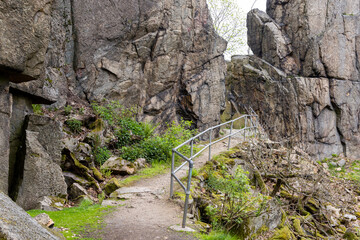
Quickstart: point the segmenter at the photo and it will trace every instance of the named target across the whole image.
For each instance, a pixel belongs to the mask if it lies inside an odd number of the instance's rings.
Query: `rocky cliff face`
[[[360,32],[359,18],[360,6],[358,1],[341,1],[305,0],[283,1],[267,0],[267,14],[258,10],[252,10],[248,15],[248,34],[249,44],[255,55],[266,61],[254,57],[246,58],[233,58],[231,66],[232,72],[230,77],[234,83],[232,88],[240,103],[247,103],[261,111],[261,117],[273,138],[290,138],[295,142],[304,146],[309,153],[319,158],[327,157],[332,154],[343,153],[350,157],[359,158],[360,154],[359,146],[360,142],[359,124],[360,110],[359,60],[358,60]],[[234,86],[240,82],[243,89]]]
[[[56,107],[65,105],[69,95],[76,95],[89,101],[118,100],[126,106],[135,105],[141,107],[141,115],[145,120],[170,121],[182,117],[193,120],[197,127],[207,126],[219,122],[219,114],[224,101],[224,83],[225,63],[222,55],[226,47],[226,42],[216,35],[210,19],[205,0],[159,1],[148,0],[134,1],[110,1],[30,0],[20,5],[4,2],[0,8],[0,18],[3,23],[1,42],[0,64],[3,68],[15,70],[26,76],[31,76],[40,80],[22,84],[19,88],[46,96],[57,101]],[[20,25],[15,29],[11,28]]]
[[[162,121],[174,120],[180,116],[192,120],[199,128],[219,122],[219,115],[224,99],[224,76],[225,68],[222,54],[226,47],[226,43],[216,35],[211,23],[205,0],[179,1],[154,1],[150,0],[134,1],[65,1],[55,0],[53,4],[50,45],[47,51],[45,84],[41,87],[47,94],[59,100],[58,105],[64,105],[68,91],[90,101],[107,99],[118,100],[126,106],[135,105],[142,108],[142,117],[147,120]]]
[[[64,179],[59,175],[58,160],[62,149],[48,148],[49,135],[44,141],[42,134],[47,128],[25,129],[24,116],[32,111],[31,104],[56,102],[54,107],[62,107],[78,98],[88,101],[119,100],[124,106],[138,106],[140,119],[164,124],[182,117],[187,120],[193,120],[195,127],[204,128],[219,122],[225,96],[225,63],[223,55],[227,43],[217,35],[213,28],[205,0],[158,1],[154,0],[77,1],[65,0],[25,0],[18,3],[11,1],[1,1],[0,6],[0,83],[0,148],[3,153],[0,157],[0,191],[13,193],[14,200],[20,186],[19,203],[30,209],[42,196],[64,195]],[[22,178],[32,180],[33,172],[42,172],[42,176],[32,187],[32,183],[21,184]],[[55,186],[43,186],[48,175],[54,177]],[[33,201],[25,206],[25,201],[29,198]],[[31,188],[41,185],[36,191]],[[33,156],[43,156],[40,160]],[[27,156],[26,152],[35,154]],[[46,165],[46,169],[39,169]]]

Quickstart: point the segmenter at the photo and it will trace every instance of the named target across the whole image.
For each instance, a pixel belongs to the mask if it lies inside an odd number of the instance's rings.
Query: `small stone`
[[[335,170],[339,172],[343,169],[341,168],[336,168]]]
[[[334,214],[334,217],[339,218],[340,218],[340,213],[341,209],[336,208],[330,205],[327,205],[326,208],[327,210],[333,214]]]
[[[138,169],[143,168],[146,166],[146,159],[144,158],[138,158],[134,163],[134,164]]]
[[[356,221],[357,219],[358,218],[354,215],[350,214],[345,214],[344,217],[346,220],[351,221]]]
[[[337,167],[338,165],[339,164],[333,161],[332,161],[329,163],[331,167],[332,166]]]
[[[326,163],[322,163],[322,166],[327,169],[329,168],[328,164]]]
[[[339,167],[342,167],[346,165],[346,160],[342,159],[337,163]]]
[[[46,213],[42,213],[38,215],[33,218],[40,224],[49,228],[52,228],[54,226],[54,222]]]

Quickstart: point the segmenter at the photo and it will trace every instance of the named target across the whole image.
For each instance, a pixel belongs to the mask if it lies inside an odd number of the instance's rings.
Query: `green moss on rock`
[[[119,183],[118,179],[114,178],[113,178],[105,185],[104,190],[107,195],[109,195],[113,192],[121,187],[120,183]]]
[[[91,170],[92,170],[95,177],[98,181],[104,181],[104,178],[100,171],[96,168],[94,167],[92,167]]]
[[[301,226],[301,222],[299,218],[295,218],[297,219],[294,219],[293,225],[295,232],[296,232],[300,235],[302,236],[306,234],[305,233]]]
[[[289,228],[289,227],[286,226],[282,228],[275,231],[274,235],[272,236],[271,240],[288,240],[295,239],[295,237],[293,233]]]

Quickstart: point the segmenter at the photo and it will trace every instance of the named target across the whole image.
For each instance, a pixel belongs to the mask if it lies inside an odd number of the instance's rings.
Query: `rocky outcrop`
[[[36,208],[41,198],[45,196],[53,196],[63,198],[67,196],[67,186],[61,169],[59,165],[55,163],[44,147],[40,143],[39,133],[27,130],[26,133],[26,153],[24,161],[24,169],[20,187],[16,201],[19,205],[25,209],[31,209]]]
[[[360,142],[359,125],[360,108],[359,103],[360,96],[359,89],[358,53],[357,44],[359,32],[358,20],[360,11],[359,4],[354,1],[323,1],[297,0],[295,1],[268,1],[267,8],[268,15],[256,9],[249,12],[248,17],[248,32],[249,44],[255,55],[263,59],[238,57],[233,58],[231,65],[230,84],[229,88],[234,90],[233,94],[238,100],[239,105],[246,104],[256,108],[273,139],[287,139],[300,145],[315,157],[322,158],[341,153],[354,158],[360,157],[360,151],[358,147]],[[239,82],[242,87],[236,86]]]
[[[205,0],[181,1],[175,4],[170,1],[126,1],[118,0],[110,2],[86,1],[54,0],[51,23],[51,37],[45,61],[47,66],[44,84],[40,86],[45,94],[58,99],[57,106],[64,106],[69,92],[91,101],[107,99],[118,100],[126,106],[135,105],[141,107],[141,114],[143,119],[161,122],[177,120],[180,116],[194,121],[195,126],[202,127],[219,122],[220,118],[219,114],[224,101],[224,80],[225,64],[222,54],[226,47],[225,41],[216,35],[211,22]]]
[[[0,158],[0,191],[7,193],[8,191],[8,185],[9,165],[10,143],[9,144],[10,132],[10,127],[11,105],[11,100],[12,102],[11,96],[9,93],[9,82],[0,76],[0,153],[1,151]]]
[[[293,55],[301,71],[301,76],[317,76],[347,80],[353,80],[358,81],[359,75],[358,65],[359,61],[357,57],[359,50],[359,18],[360,6],[358,1],[348,0],[341,1],[331,0],[327,1],[323,0],[315,0],[278,1],[272,0],[267,2],[267,12],[272,19],[282,26],[282,32],[287,35],[291,42],[293,49]]]
[[[21,81],[24,79],[34,79],[39,77],[45,73],[44,64],[45,54],[48,47],[50,32],[51,11],[52,7],[52,0],[26,0],[21,2],[15,1],[2,1],[0,4],[0,19],[1,23],[0,36],[0,70],[7,72],[16,72],[16,74],[11,74],[11,78]]]
[[[33,239],[38,239],[49,240],[47,239],[55,240],[60,239],[52,234],[38,223],[37,221],[32,218],[20,207],[16,204],[7,196],[4,193],[0,192],[0,239],[18,240]]]
[[[234,57],[229,65],[228,87],[234,101],[239,104],[240,110],[244,106],[250,106],[259,114],[262,124],[269,134],[270,138],[277,140],[284,140],[301,145],[308,153],[318,159],[322,159],[333,154],[339,154],[345,151],[350,155],[356,156],[357,150],[353,148],[347,150],[342,147],[346,147],[347,143],[337,128],[337,110],[331,101],[330,90],[333,83],[326,78],[289,77],[283,72],[255,56],[240,56]]]

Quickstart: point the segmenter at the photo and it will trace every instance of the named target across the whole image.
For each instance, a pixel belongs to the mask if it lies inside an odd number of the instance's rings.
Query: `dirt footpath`
[[[118,202],[121,205],[112,213],[105,218],[106,227],[102,231],[102,239],[117,240],[151,240],[149,239],[188,240],[197,239],[191,233],[177,232],[169,229],[169,227],[177,224],[181,224],[182,220],[182,210],[180,206],[169,199],[170,177],[170,172],[150,179],[144,179],[137,182],[128,188],[122,188],[124,197],[126,200]],[[227,139],[212,146],[212,156],[216,155],[223,151],[227,151]],[[195,168],[199,168],[205,164],[208,159],[208,151],[206,151],[194,161]],[[186,176],[188,167],[184,167],[181,171],[176,174],[181,177]],[[231,146],[233,146],[241,140],[239,139],[233,139]],[[191,223],[190,218],[186,222]],[[175,183],[176,187],[179,184]]]

